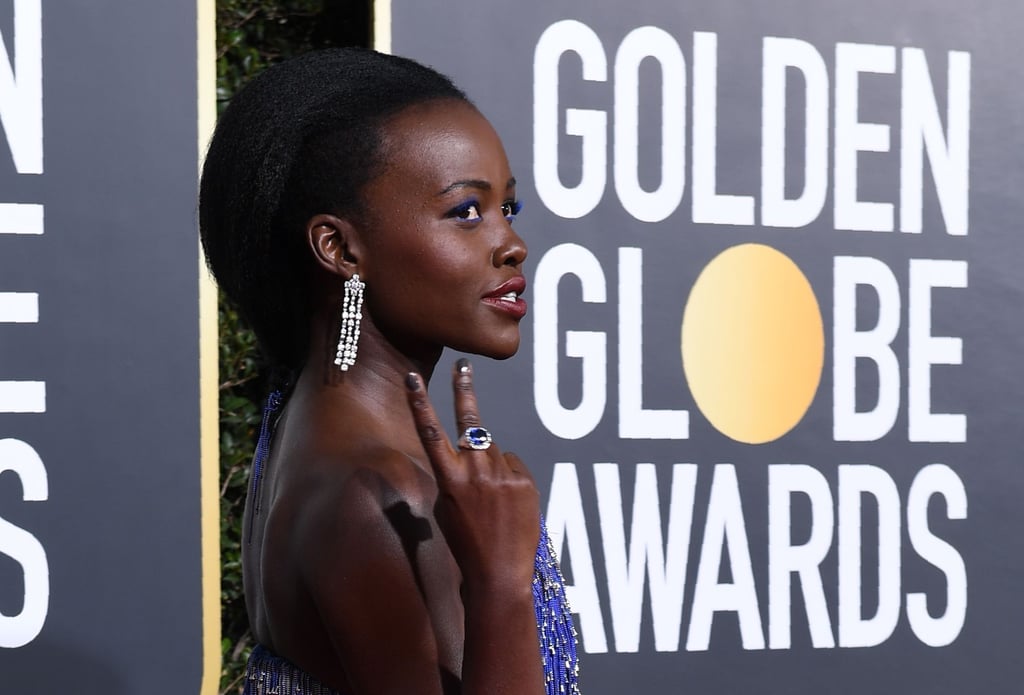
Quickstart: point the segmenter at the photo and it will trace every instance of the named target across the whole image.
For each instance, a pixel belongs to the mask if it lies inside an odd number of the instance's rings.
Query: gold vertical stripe
[[[200,695],[218,695],[221,671],[220,549],[219,544],[219,454],[218,323],[217,290],[206,266],[201,249],[198,249],[199,310],[199,392],[201,495],[201,526],[203,670]],[[216,15],[215,0],[197,0],[197,114],[198,118],[197,169],[201,166],[216,120]]]
[[[391,38],[392,40],[391,31],[392,24],[391,17],[391,0],[374,0],[373,9],[373,48],[379,52],[388,53],[392,52]]]

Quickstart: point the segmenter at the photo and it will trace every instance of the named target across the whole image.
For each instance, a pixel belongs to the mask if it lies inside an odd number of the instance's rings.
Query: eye
[[[479,221],[481,218],[479,203],[475,200],[470,200],[454,208],[449,212],[449,216],[461,221],[472,222]]]
[[[503,214],[509,222],[513,221],[522,209],[522,202],[517,200],[510,200],[503,203],[502,208]]]

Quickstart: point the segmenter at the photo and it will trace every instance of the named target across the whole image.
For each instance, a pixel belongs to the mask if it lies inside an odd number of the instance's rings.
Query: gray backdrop
[[[582,629],[583,692],[908,693],[1018,693],[1024,673],[1017,636],[1024,620],[1021,492],[1022,300],[1019,191],[1024,183],[1019,3],[999,2],[978,6],[933,1],[840,3],[799,0],[596,3],[576,2],[455,2],[444,5],[393,0],[392,51],[421,59],[456,78],[503,136],[526,208],[516,224],[531,247],[523,347],[509,363],[477,363],[484,417],[501,443],[528,461],[542,488]],[[699,275],[720,252],[753,242],[785,254],[806,278],[820,309],[823,366],[807,412],[772,441],[752,445],[720,431],[694,397],[690,382],[708,361],[682,366],[679,341],[684,308]],[[777,226],[762,209],[762,126],[772,118],[762,96],[766,37],[797,40],[814,68],[786,70],[786,85],[764,93],[786,103],[784,177],[777,165],[766,178],[796,200],[811,187],[825,197],[791,228]],[[677,411],[669,425],[637,437],[623,431],[619,402],[635,390],[638,353],[642,363],[642,408]],[[669,172],[686,174],[680,201],[644,199],[633,189],[658,190],[666,158]],[[619,265],[623,247],[642,254],[642,346],[637,351],[635,273]],[[725,411],[765,416],[741,389],[725,395]],[[718,213],[694,210],[694,196],[707,201],[710,191],[752,198],[724,200]],[[568,109],[602,112],[585,138]],[[669,106],[671,152],[662,156],[662,102]],[[734,363],[759,354],[756,340],[721,358]],[[891,232],[855,228],[890,227],[884,208],[847,206],[857,201],[891,204]],[[882,425],[853,424],[851,411],[880,414]],[[593,401],[591,416],[556,413],[551,394],[566,412]],[[431,390],[447,410],[447,380],[439,377]],[[588,180],[595,197],[558,193]],[[804,177],[805,150],[819,153],[809,180]],[[816,372],[781,360],[781,374]],[[718,167],[706,166],[709,138]],[[717,94],[717,118],[710,112],[708,94]],[[781,355],[804,340],[796,331]],[[712,323],[693,328],[698,339]]]
[[[25,596],[41,597],[40,575],[50,577],[41,630],[18,628],[24,646],[0,648],[0,688],[6,693],[106,692],[121,695],[199,692],[202,669],[198,381],[198,274],[195,198],[197,167],[196,13],[194,3],[100,1],[41,3],[43,165],[41,173],[18,173],[6,137],[0,143],[0,203],[32,203],[44,206],[43,234],[0,233],[0,293],[36,293],[38,321],[0,322],[0,381],[45,381],[44,412],[0,412],[0,440],[21,442],[39,455],[48,488],[42,500],[24,501],[22,485],[31,474],[4,472],[0,481],[0,579],[0,640],[17,640],[12,616],[21,615]],[[17,41],[28,41],[33,32],[15,28],[14,12],[29,13],[37,1],[0,1],[0,33],[8,52],[0,61],[13,61]],[[26,587],[23,550],[41,546],[45,561],[32,554]],[[11,468],[19,448],[6,446],[0,470]]]

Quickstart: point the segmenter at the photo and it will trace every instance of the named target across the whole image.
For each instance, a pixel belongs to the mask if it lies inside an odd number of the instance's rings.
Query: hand
[[[474,450],[467,446],[453,447],[444,433],[419,375],[412,373],[407,376],[407,394],[418,433],[434,473],[439,492],[435,512],[435,517],[462,572],[466,590],[482,587],[488,590],[505,588],[520,590],[530,586],[539,534],[539,495],[532,477],[525,465],[515,454],[501,452],[495,443],[482,450]],[[460,359],[453,370],[454,408],[458,432],[481,425],[469,361]]]

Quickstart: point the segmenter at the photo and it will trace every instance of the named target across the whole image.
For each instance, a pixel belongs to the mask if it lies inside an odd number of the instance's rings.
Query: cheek
[[[460,272],[448,250],[442,245],[431,245],[410,243],[380,250],[385,254],[376,258],[373,267],[373,275],[376,280],[372,285],[375,289],[378,308],[390,314],[399,314],[411,318],[410,313],[424,312],[427,306],[433,307],[442,306],[454,300],[454,291],[464,283],[464,273]]]
[[[427,232],[407,217],[391,216],[383,216],[374,220],[367,236],[365,264],[371,278],[379,283],[393,283],[398,272],[415,268],[430,252],[428,246],[421,241],[427,238]]]
[[[431,219],[430,214],[406,210],[406,214],[382,215],[373,221],[376,234],[370,237],[367,249],[368,290],[376,286],[381,299],[398,300],[400,295],[431,293],[435,289],[455,289],[462,286],[471,286],[474,290],[488,261],[487,250],[472,243],[474,231],[454,228],[450,221]],[[434,297],[421,296],[412,298],[421,302],[433,302]],[[447,299],[442,293],[438,301]],[[449,293],[448,301],[455,300]]]
[[[408,284],[424,285],[456,286],[477,280],[483,267],[479,259],[474,257],[465,240],[452,233],[431,233],[431,230],[425,230],[418,243],[412,243],[399,251],[389,260],[393,270],[406,276]]]

